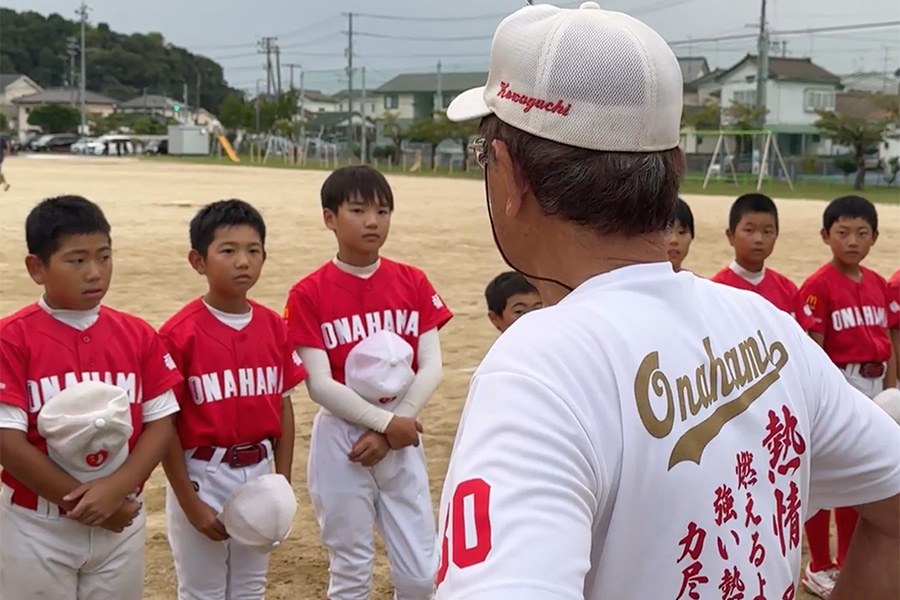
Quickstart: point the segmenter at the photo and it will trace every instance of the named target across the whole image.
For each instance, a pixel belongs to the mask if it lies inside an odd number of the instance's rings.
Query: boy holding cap
[[[111,229],[99,206],[80,196],[63,196],[44,200],[31,210],[25,224],[28,255],[25,260],[30,277],[45,289],[38,302],[0,320],[0,461],[3,467],[0,512],[0,588],[4,600],[140,600],[143,583],[144,517],[136,493],[162,458],[173,434],[172,415],[179,410],[172,388],[183,380],[153,328],[143,320],[100,304],[109,287],[112,271]],[[74,389],[90,381],[107,383],[105,390]],[[127,430],[128,421],[132,431],[127,437],[127,459],[120,443]],[[94,433],[86,420],[96,410],[101,416],[93,420]],[[68,416],[66,406],[83,411]],[[41,420],[44,407],[53,414]],[[48,456],[48,446],[58,464]]]
[[[446,114],[454,121],[482,118],[473,150],[483,173],[494,242],[506,262],[536,284],[546,305],[500,335],[474,374],[456,435],[440,502],[441,560],[437,578],[436,600],[507,600],[790,599],[796,597],[804,519],[819,507],[850,505],[858,509],[861,521],[832,599],[900,597],[900,466],[896,459],[900,429],[885,412],[853,388],[795,321],[761,296],[674,272],[667,256],[666,237],[685,163],[679,144],[683,86],[679,62],[660,35],[635,18],[586,2],[573,11],[544,4],[524,7],[502,21],[493,38],[487,85],[456,96]]]

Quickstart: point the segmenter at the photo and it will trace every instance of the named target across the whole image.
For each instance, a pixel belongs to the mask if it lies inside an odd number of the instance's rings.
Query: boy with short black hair
[[[166,505],[169,539],[176,570],[179,600],[241,598],[247,600],[264,598],[269,553],[233,541],[217,517],[229,496],[241,485],[271,472],[273,461],[275,470],[290,482],[294,440],[294,421],[290,393],[307,375],[289,337],[281,315],[246,297],[259,278],[266,257],[265,246],[266,228],[261,214],[246,202],[235,199],[215,202],[202,208],[190,223],[191,250],[187,259],[196,272],[207,277],[207,294],[190,302],[161,327],[160,332],[186,382],[175,391],[182,409],[176,423],[178,432],[163,463],[169,482]]]
[[[893,370],[886,367],[893,357],[888,329],[900,306],[890,307],[886,281],[878,273],[860,265],[878,238],[878,216],[874,204],[859,196],[851,195],[834,199],[826,208],[823,215],[822,241],[832,250],[833,258],[809,277],[801,287],[801,294],[813,319],[809,333],[841,370],[849,383],[871,399],[885,388],[894,385]],[[803,579],[804,585],[811,591],[824,597],[830,593],[847,552],[858,515],[852,508],[836,508],[835,515],[837,534],[837,563],[832,563],[829,545],[830,511],[821,511],[807,520],[806,528],[811,559]]]
[[[139,600],[142,596],[145,515],[141,510],[140,489],[164,455],[173,436],[172,416],[179,408],[172,389],[183,381],[153,327],[137,317],[101,305],[113,275],[110,227],[100,207],[79,195],[48,198],[33,208],[25,222],[28,255],[25,261],[31,279],[45,290],[38,301],[0,320],[0,462],[3,466],[0,511],[0,585],[4,600],[28,600],[39,597],[49,600]],[[47,443],[37,428],[41,408],[63,390],[72,390],[89,379],[103,382],[127,393],[132,431],[124,464],[106,476],[76,479],[47,456]],[[104,451],[83,458],[88,468],[97,469],[113,458]]]
[[[538,290],[521,274],[515,271],[509,271],[500,274],[489,283],[485,291],[485,297],[488,309],[488,317],[492,324],[502,333],[520,317],[528,312],[542,307],[542,302]]]
[[[811,326],[811,319],[803,304],[798,287],[787,277],[765,266],[765,261],[771,256],[778,236],[779,226],[777,207],[772,199],[762,194],[753,193],[739,196],[731,206],[726,236],[735,253],[735,258],[729,266],[722,269],[710,279],[715,282],[758,293],[784,312],[791,314],[805,330]]]
[[[676,273],[682,270],[682,264],[687,257],[692,243],[695,237],[694,218],[690,207],[682,198],[678,197],[673,218],[666,232],[666,240],[669,259]]]
[[[309,454],[309,491],[320,527],[321,537],[330,557],[327,597],[331,600],[353,600],[369,597],[374,556],[373,530],[377,524],[386,545],[397,600],[426,600],[432,597],[437,567],[436,534],[424,454],[419,441],[418,415],[438,385],[442,371],[439,331],[453,316],[422,270],[379,256],[388,234],[394,205],[392,190],[383,175],[369,166],[343,167],[331,173],[322,186],[321,197],[325,226],[335,233],[338,247],[336,257],[295,284],[288,294],[285,315],[293,340],[309,372],[307,385],[311,399],[322,406],[314,421]],[[411,381],[403,392],[378,398],[351,386],[348,358],[360,343],[386,331],[401,354],[403,345],[411,358]],[[371,357],[375,363],[394,364],[396,356]]]

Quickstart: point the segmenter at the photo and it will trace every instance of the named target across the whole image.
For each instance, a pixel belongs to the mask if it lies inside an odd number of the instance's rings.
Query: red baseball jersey
[[[142,402],[152,400],[178,385],[183,380],[171,356],[152,327],[137,317],[102,306],[96,323],[83,331],[73,328],[50,315],[36,303],[0,320],[0,402],[24,409],[28,415],[28,441],[43,452],[47,452],[46,442],[37,430],[37,416],[44,404],[66,387],[87,380],[103,381],[126,391],[131,403],[131,413],[134,432],[128,446],[134,447],[143,425]],[[38,496],[4,469],[1,480],[26,499],[25,505],[36,509]]]
[[[382,329],[393,330],[414,348],[413,371],[417,369],[418,339],[421,333],[444,326],[453,316],[422,271],[414,267],[382,258],[380,265],[373,275],[366,279],[344,272],[330,261],[294,285],[289,293],[284,315],[294,345],[322,349],[328,353],[334,379],[344,384],[344,367],[348,353],[357,343],[369,335]]]
[[[804,330],[809,330],[813,324],[813,320],[803,302],[798,287],[787,277],[771,269],[766,269],[762,280],[757,284],[753,284],[736,273],[729,266],[721,270],[712,277],[712,281],[736,288],[755,292],[768,300],[778,308],[794,317]]]
[[[252,314],[249,324],[238,330],[220,321],[198,298],[185,306],[161,327],[160,334],[185,381],[175,389],[181,409],[176,421],[180,442],[185,449],[203,446],[228,447],[280,437],[282,432],[281,411],[283,393],[293,388],[306,378],[306,371],[289,338],[287,328],[279,314],[251,300]]]
[[[888,324],[890,329],[895,329],[900,328],[900,268],[887,280],[888,302]]]
[[[838,271],[831,263],[827,263],[810,276],[801,287],[801,294],[812,314],[814,323],[809,331],[824,335],[824,349],[833,362],[839,365],[858,363],[887,361],[891,355],[891,345],[888,333],[889,314],[887,283],[878,273],[861,266],[862,278],[858,283]]]

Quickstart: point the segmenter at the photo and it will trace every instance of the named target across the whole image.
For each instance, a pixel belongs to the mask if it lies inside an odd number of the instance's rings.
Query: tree
[[[230,93],[224,100],[218,109],[218,117],[223,126],[228,129],[247,128],[252,128],[254,124],[255,114],[255,110],[253,104],[247,102],[241,94],[237,93]]]
[[[408,134],[399,122],[399,118],[396,114],[386,110],[382,118],[384,124],[382,128],[382,134],[391,140],[395,149],[395,159],[399,159],[402,150],[401,146],[404,139],[407,139]]]
[[[408,136],[410,140],[419,141],[428,144],[431,148],[431,155],[430,166],[433,171],[436,163],[436,148],[443,140],[454,137],[454,132],[449,124],[451,123],[444,114],[443,118],[428,117],[422,118],[412,123],[407,132]]]
[[[729,129],[736,130],[754,130],[758,128],[768,110],[764,107],[758,107],[753,105],[732,101],[731,105],[725,109],[724,113],[728,121]],[[752,147],[752,136],[736,135],[737,145],[737,157],[742,156],[746,147]]]
[[[0,113],[0,132],[6,132],[8,129],[9,125],[8,120],[5,114],[1,112]]]
[[[832,111],[817,111],[820,118],[813,124],[825,135],[838,144],[851,147],[856,165],[856,175],[854,183],[854,190],[862,190],[865,182],[865,150],[881,142],[884,134],[891,122],[890,118],[875,118],[836,113]]]
[[[43,105],[32,109],[28,119],[28,123],[41,128],[44,133],[72,133],[77,132],[80,122],[80,114],[78,110],[66,105]]]
[[[697,130],[716,130],[721,128],[721,108],[718,102],[712,99],[707,99],[702,106],[695,107],[689,106],[684,107],[682,122],[682,127],[690,127]]]

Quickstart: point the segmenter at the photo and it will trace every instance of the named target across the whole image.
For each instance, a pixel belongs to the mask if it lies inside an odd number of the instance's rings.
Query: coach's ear
[[[25,258],[25,263],[27,271],[34,282],[39,285],[44,285],[45,281],[44,270],[44,265],[37,255],[29,254]]]
[[[206,275],[205,263],[205,259],[197,250],[193,249],[189,251],[188,260],[190,264],[198,274],[202,275]]]

